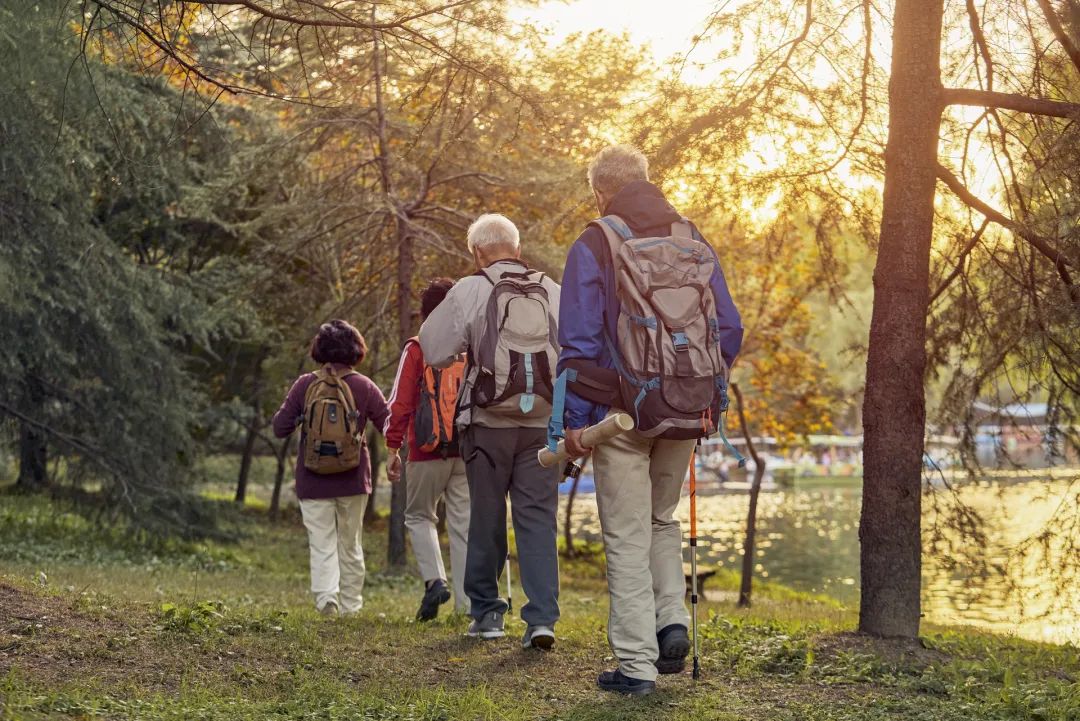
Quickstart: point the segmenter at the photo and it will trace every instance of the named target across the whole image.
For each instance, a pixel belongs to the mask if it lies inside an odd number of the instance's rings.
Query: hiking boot
[[[555,635],[553,629],[547,626],[538,625],[536,626],[529,626],[526,630],[522,642],[522,647],[525,649],[533,648],[543,650],[549,650],[554,646],[555,640]]]
[[[621,670],[617,669],[613,671],[606,671],[600,674],[597,682],[600,689],[605,691],[635,696],[644,696],[652,693],[657,689],[654,681],[630,678],[622,674]]]
[[[494,639],[504,637],[504,624],[503,615],[497,612],[491,612],[486,614],[480,619],[474,619],[467,630],[467,636],[475,638],[488,639]]]
[[[659,656],[655,663],[658,672],[662,674],[675,674],[683,672],[686,666],[686,660],[691,646],[686,627],[680,624],[672,624],[662,629],[657,635],[659,651]]]
[[[416,615],[416,619],[423,622],[435,619],[438,614],[439,606],[446,603],[450,600],[451,594],[445,582],[440,579],[436,579],[427,587]]]
[[[329,617],[335,617],[339,615],[339,607],[337,602],[333,600],[329,600],[320,608],[318,610],[321,615]]]

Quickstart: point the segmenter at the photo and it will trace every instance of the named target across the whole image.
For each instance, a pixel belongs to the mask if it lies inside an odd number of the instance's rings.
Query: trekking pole
[[[507,589],[507,601],[508,605],[507,614],[512,616],[513,612],[512,594],[511,573],[511,569],[510,554],[508,549],[505,565],[506,567]]]
[[[693,654],[692,678],[696,680],[700,677],[699,642],[698,635],[698,586],[697,563],[697,532],[696,493],[697,489],[696,464],[697,446],[691,456],[689,473],[690,473],[689,491],[690,507],[690,535],[689,542],[691,553],[691,576],[692,638]]]

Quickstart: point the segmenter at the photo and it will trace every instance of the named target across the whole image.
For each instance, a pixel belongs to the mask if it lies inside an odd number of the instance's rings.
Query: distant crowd
[[[601,690],[643,696],[655,690],[657,675],[684,672],[692,645],[682,560],[682,530],[674,515],[697,442],[721,429],[727,402],[728,374],[742,343],[742,326],[715,250],[649,179],[647,158],[633,146],[617,145],[604,148],[589,165],[588,176],[600,218],[587,226],[569,250],[560,284],[523,263],[518,229],[504,214],[483,214],[469,227],[466,241],[477,271],[459,280],[433,279],[422,294],[420,334],[405,344],[389,401],[371,379],[354,370],[367,353],[363,336],[344,319],[326,322],[311,343],[311,357],[322,368],[297,378],[274,417],[274,432],[282,438],[301,428],[296,490],[309,540],[311,582],[316,608],[325,615],[354,614],[362,608],[365,567],[361,542],[362,520],[371,490],[371,470],[362,431],[370,421],[386,435],[389,480],[406,483],[406,525],[424,586],[416,618],[431,621],[452,598],[455,611],[471,616],[468,636],[488,640],[503,637],[508,603],[500,593],[500,579],[508,565],[507,500],[509,496],[522,586],[528,600],[519,613],[527,626],[521,642],[524,649],[553,650],[560,613],[556,517],[560,467],[543,467],[538,452],[563,448],[572,459],[591,455],[606,558],[610,605],[608,638],[618,666],[596,679]],[[630,415],[634,429],[589,448],[585,431],[616,412]],[[445,500],[451,575],[445,569],[435,510]]]

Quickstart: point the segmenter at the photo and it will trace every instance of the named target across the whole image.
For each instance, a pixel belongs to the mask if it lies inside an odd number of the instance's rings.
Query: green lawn
[[[256,510],[230,514],[230,524],[243,535],[238,544],[146,544],[117,532],[101,532],[75,514],[59,512],[44,501],[0,494],[0,719],[610,719],[791,719],[1035,719],[1080,721],[1080,652],[1074,647],[1057,647],[980,634],[931,629],[920,644],[886,643],[853,635],[854,614],[832,602],[763,584],[752,611],[714,602],[703,607],[704,679],[695,683],[687,676],[661,678],[661,691],[645,699],[615,699],[594,689],[595,674],[613,664],[605,642],[606,597],[600,557],[563,562],[563,615],[557,648],[549,654],[519,649],[520,622],[511,622],[507,639],[485,643],[464,638],[466,619],[446,616],[427,626],[412,621],[419,585],[415,578],[384,574],[383,528],[371,529],[365,540],[369,572],[365,611],[354,619],[329,620],[316,615],[306,593],[306,541],[295,516],[270,526]],[[713,583],[732,589],[736,579],[724,575]]]

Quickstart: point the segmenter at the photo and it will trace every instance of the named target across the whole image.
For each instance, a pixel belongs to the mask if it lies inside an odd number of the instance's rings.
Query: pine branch
[[[1037,0],[1038,4],[1050,27],[1055,37],[1065,50],[1076,69],[1080,72],[1080,48],[1077,47],[1062,25],[1060,19],[1051,4],[1049,0]]]
[[[965,88],[946,88],[941,91],[940,97],[943,105],[957,105],[992,108],[1017,111],[1030,114],[1071,119],[1080,115],[1080,103],[1061,102],[1016,94]]]

